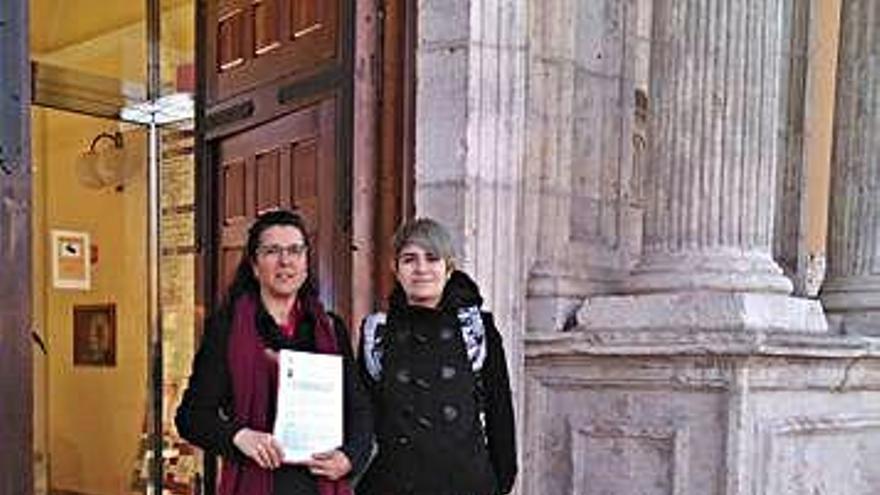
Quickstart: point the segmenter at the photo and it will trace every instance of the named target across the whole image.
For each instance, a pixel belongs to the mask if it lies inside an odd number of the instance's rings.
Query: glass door
[[[198,331],[196,278],[199,254],[195,239],[195,168],[192,123],[194,16],[194,0],[153,0],[146,2],[103,2],[99,0],[30,0],[31,50],[34,85],[32,113],[33,202],[35,435],[34,439],[36,492],[81,495],[164,493],[195,494],[201,463],[200,454],[176,437],[172,415],[187,378]]]

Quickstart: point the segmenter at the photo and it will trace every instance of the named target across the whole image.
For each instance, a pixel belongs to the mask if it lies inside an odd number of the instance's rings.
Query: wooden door
[[[337,178],[343,174],[335,155],[337,142],[335,101],[331,98],[314,103],[292,113],[220,141],[218,155],[220,230],[219,276],[221,289],[231,282],[246,243],[247,229],[256,214],[279,207],[293,209],[302,213],[308,222],[308,234],[313,246],[311,263],[317,274],[323,302],[343,314],[348,313],[349,303],[342,281],[347,280],[347,262],[348,245],[343,212],[337,207],[341,195]]]
[[[216,0],[207,2],[207,15],[211,34],[204,54],[211,66],[207,89],[209,103],[224,101],[230,97],[258,87],[282,76],[312,74],[343,62],[342,34],[349,30],[345,24],[353,22],[350,15],[339,16],[350,11],[350,3],[338,0]]]
[[[208,0],[202,5],[200,46],[197,57],[200,70],[206,75],[199,94],[205,112],[197,119],[206,161],[201,203],[207,206],[212,243],[208,264],[214,298],[207,297],[205,302],[214,306],[231,281],[244,246],[247,230],[256,215],[265,210],[281,207],[298,210],[306,217],[313,245],[312,258],[324,304],[344,317],[350,317],[350,248],[352,69],[353,0]]]

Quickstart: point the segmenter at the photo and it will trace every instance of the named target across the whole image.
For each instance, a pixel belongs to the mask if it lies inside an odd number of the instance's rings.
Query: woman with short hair
[[[445,228],[434,220],[422,218],[401,226],[394,239],[396,284],[389,299],[389,312],[369,315],[363,322],[359,361],[373,400],[378,448],[377,454],[358,487],[358,493],[365,495],[502,495],[511,491],[517,472],[513,409],[506,360],[501,338],[491,314],[481,310],[483,301],[476,283],[467,275],[456,268],[451,238]]]

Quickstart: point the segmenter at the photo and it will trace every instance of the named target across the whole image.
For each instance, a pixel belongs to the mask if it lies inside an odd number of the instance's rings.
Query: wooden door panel
[[[291,32],[294,38],[298,37],[302,37],[314,31],[322,28],[323,24],[327,22],[327,15],[324,11],[325,3],[319,0],[291,0],[290,18],[291,26]]]
[[[253,2],[254,51],[254,56],[258,57],[266,55],[279,47],[281,43],[280,35],[282,30],[281,23],[282,18],[279,11],[281,1],[275,0],[262,0]]]
[[[245,168],[246,163],[243,159],[229,161],[222,165],[221,187],[223,202],[223,222],[228,225],[239,219],[243,219],[247,216],[246,206]]]
[[[313,138],[300,141],[291,145],[290,149],[291,155],[291,190],[290,202],[297,204],[307,218],[317,218],[318,212],[317,197],[318,199],[319,147],[319,141]]]
[[[218,20],[217,28],[217,66],[220,72],[224,72],[228,71],[244,62],[245,52],[244,29],[243,25],[244,21],[243,11],[240,9],[234,9],[225,14],[222,18]]]
[[[339,248],[346,245],[346,235],[341,226],[346,225],[337,204],[337,178],[340,169],[336,154],[336,97],[331,97],[263,125],[219,141],[220,185],[219,204],[223,213],[220,224],[220,252],[218,273],[222,278],[218,287],[222,291],[230,283],[242,249],[246,241],[247,229],[256,214],[275,208],[291,208],[303,214],[307,222],[309,236],[314,247],[312,262],[322,286],[322,296],[327,303],[341,312],[347,311],[347,296],[344,291],[345,285],[340,278],[348,263],[347,250]]]
[[[209,3],[207,10],[207,28],[209,36],[205,54],[208,60],[207,99],[209,104],[216,103],[266,83],[291,74],[312,72],[325,65],[339,63],[340,55],[339,45],[341,0],[227,0]]]
[[[242,247],[224,247],[221,252],[221,263],[222,269],[221,276],[223,280],[228,281],[227,284],[231,282],[234,278],[238,263],[243,251]]]
[[[276,207],[290,205],[283,202],[281,191],[281,177],[282,160],[280,146],[269,150],[257,153],[255,160],[256,164],[255,168],[256,172],[256,211],[264,211]]]

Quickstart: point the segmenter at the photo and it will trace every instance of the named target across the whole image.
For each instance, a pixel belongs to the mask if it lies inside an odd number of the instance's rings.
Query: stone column
[[[635,44],[638,7],[636,0],[612,0],[601,2],[574,0],[530,0],[529,21],[529,68],[526,112],[528,132],[526,176],[529,259],[527,326],[531,332],[549,328],[564,329],[586,296],[612,292],[637,256],[641,225],[636,194],[632,140],[633,132],[635,89]]]
[[[782,15],[786,0],[707,2],[700,0],[660,0],[654,3],[648,149],[645,218],[642,259],[623,289],[634,296],[588,299],[578,316],[587,328],[696,328],[720,330],[757,329],[824,331],[826,326],[817,302],[788,297],[793,287],[772,257],[773,219],[777,192],[778,132],[782,116],[780,87],[785,74],[782,35],[791,19]]]
[[[841,34],[838,62],[832,169],[830,235],[828,245],[828,279],[822,290],[822,299],[833,327],[845,332],[880,335],[880,109],[877,104],[880,92],[880,4],[873,0],[845,0],[842,5]]]
[[[522,236],[525,84],[527,31],[525,0],[421,0],[418,4],[419,21],[417,49],[415,203],[417,216],[430,216],[446,224],[462,248],[461,259],[464,269],[475,277],[504,337],[514,383],[521,372],[521,352],[525,297],[525,278],[522,260]]]

